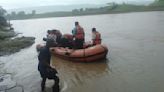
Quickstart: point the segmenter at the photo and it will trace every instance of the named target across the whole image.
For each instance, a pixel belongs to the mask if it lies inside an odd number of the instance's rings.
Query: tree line
[[[9,26],[9,24],[8,24],[6,19],[5,18],[6,10],[4,9],[0,6],[0,31],[4,31],[5,27]]]
[[[36,11],[34,10],[31,11],[33,12],[26,14],[25,11],[20,11],[17,13],[14,11],[12,11],[9,15],[8,13],[5,17],[10,20],[11,19],[25,19],[30,18],[36,14]]]
[[[102,14],[117,13],[132,12],[149,11],[164,11],[164,1],[162,0],[156,0],[155,2],[147,6],[143,5],[139,5],[129,4],[123,2],[122,4],[118,4],[113,2],[111,3],[107,3],[106,6],[97,8],[87,8],[73,9],[72,11],[66,12],[53,12],[38,14],[37,15],[35,10],[33,10],[31,14],[27,14],[23,11],[21,11],[17,13],[13,11],[11,14],[7,14],[6,17],[8,19],[14,20],[15,19],[22,19],[39,18],[54,17],[58,17],[75,16],[87,15]]]

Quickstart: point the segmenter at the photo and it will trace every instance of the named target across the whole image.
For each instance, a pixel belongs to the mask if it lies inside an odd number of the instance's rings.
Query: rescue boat
[[[66,48],[60,47],[54,47],[50,48],[50,52],[54,55],[61,58],[72,61],[85,62],[92,62],[97,61],[101,59],[105,59],[108,52],[108,48],[104,45],[100,44],[99,45],[95,45],[84,49],[76,49],[78,50]]]

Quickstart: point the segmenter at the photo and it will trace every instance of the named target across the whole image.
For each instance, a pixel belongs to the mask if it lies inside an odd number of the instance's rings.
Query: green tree
[[[83,12],[83,8],[80,8],[79,11],[82,12]]]
[[[4,10],[0,5],[0,16],[4,16],[6,12],[6,10]]]
[[[72,12],[75,13],[79,12],[78,9],[73,9]]]
[[[16,16],[16,12],[14,11],[12,11],[11,14],[12,17]]]
[[[162,6],[163,8],[164,4],[164,0],[156,0],[151,4],[149,5],[152,6]]]
[[[32,10],[32,15],[35,15],[36,13],[36,11],[34,10]]]
[[[4,17],[4,16],[6,12],[6,10],[4,10],[0,5],[0,29],[1,29],[6,26],[7,26],[7,22],[5,18]]]
[[[17,13],[18,16],[22,16],[26,15],[24,11],[21,11]]]
[[[107,3],[108,7],[105,7],[109,9],[107,10],[113,10],[117,8],[118,6],[119,5],[114,2],[110,3]],[[125,2],[123,2],[123,5],[125,5]]]

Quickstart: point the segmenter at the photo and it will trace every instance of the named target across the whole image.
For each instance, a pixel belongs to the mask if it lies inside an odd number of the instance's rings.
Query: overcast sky
[[[77,4],[103,4],[115,1],[116,2],[118,3],[121,2],[125,1],[123,2],[131,1],[129,2],[133,1],[138,2],[151,1],[155,1],[153,0],[0,0],[0,6],[1,6],[6,9],[11,9],[15,8],[28,7],[40,6],[53,5],[62,5]]]

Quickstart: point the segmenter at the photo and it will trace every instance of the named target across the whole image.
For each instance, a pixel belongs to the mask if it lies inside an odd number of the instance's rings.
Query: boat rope
[[[84,52],[83,56],[84,54],[84,58],[85,60],[83,61],[86,61],[85,55],[86,57],[85,52],[85,47],[83,51]]]

